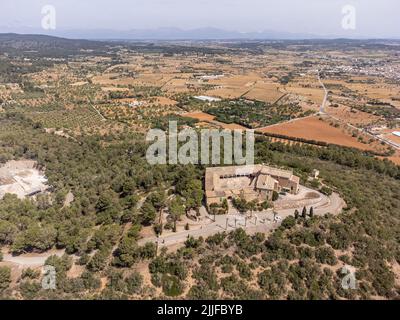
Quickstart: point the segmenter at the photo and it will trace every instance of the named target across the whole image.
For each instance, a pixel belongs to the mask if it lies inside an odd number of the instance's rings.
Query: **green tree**
[[[174,227],[173,228],[174,232],[176,232],[176,223],[185,212],[185,209],[183,205],[182,201],[179,197],[175,197],[171,202],[169,208],[169,212],[172,219],[174,223]]]
[[[187,213],[190,209],[195,209],[201,207],[204,194],[201,181],[196,179],[196,180],[192,179],[187,183],[186,188],[182,191],[182,195],[185,199],[185,204]]]
[[[21,275],[22,280],[23,279],[27,278],[32,279],[38,279],[40,276],[40,271],[31,269],[32,268],[26,268],[28,269],[24,269]]]
[[[136,189],[136,185],[132,178],[130,179],[125,181],[122,187],[122,193],[124,197],[131,195],[133,195]]]
[[[156,209],[151,203],[146,201],[143,205],[141,209],[140,208],[141,214],[141,221],[143,225],[151,225],[155,220],[157,213]]]
[[[1,292],[8,288],[11,282],[11,269],[8,267],[0,267],[0,292]]]
[[[140,293],[143,283],[143,277],[140,273],[136,272],[133,272],[132,274],[125,279],[128,294],[136,294]]]
[[[225,214],[227,214],[229,209],[229,207],[228,202],[226,198],[224,198],[222,202],[222,207],[224,210]]]
[[[38,224],[34,224],[29,226],[25,231],[17,236],[12,246],[12,251],[17,253],[26,252],[33,250],[37,250],[42,252],[47,250],[54,246],[56,241],[57,232],[53,225],[49,225],[39,226]]]
[[[89,270],[96,272],[103,270],[107,264],[107,260],[110,254],[109,250],[105,249],[100,249],[102,250],[97,251],[91,259],[87,265]]]
[[[160,190],[158,191],[153,193],[149,195],[146,201],[148,201],[153,205],[156,210],[160,210],[165,207],[166,199],[164,191],[160,191]]]
[[[65,273],[72,268],[73,262],[72,258],[66,254],[62,255],[64,256],[58,257],[57,255],[53,255],[48,257],[45,262],[45,265],[53,266],[58,274],[63,273]]]
[[[41,287],[40,283],[33,281],[28,280],[20,283],[19,288],[20,291],[24,299],[31,300],[35,299],[37,296],[41,288]]]
[[[3,244],[7,245],[12,244],[16,235],[18,231],[18,228],[13,224],[7,221],[1,220],[0,221],[0,243]]]
[[[156,244],[149,242],[143,246],[139,248],[138,253],[141,259],[151,259],[155,257],[157,252],[157,248]]]
[[[296,225],[296,221],[294,217],[292,216],[290,216],[288,217],[283,220],[281,225],[286,229],[289,229]]]
[[[80,278],[83,282],[84,287],[88,290],[101,288],[100,287],[101,285],[101,282],[99,278],[95,276],[94,275],[94,274],[86,270],[86,271],[83,272]]]
[[[130,237],[124,237],[121,241],[115,253],[114,265],[121,267],[130,267],[137,261],[138,249],[137,243],[135,239]]]
[[[256,210],[257,206],[257,201],[255,200],[253,200],[249,202],[248,205],[249,211],[250,209],[251,216],[253,216],[253,212]]]
[[[111,191],[108,191],[101,194],[97,202],[95,207],[98,213],[106,210],[112,208],[115,202],[114,200],[115,196],[115,193]]]
[[[182,281],[180,281],[178,277],[166,274],[165,273],[162,277],[162,287],[163,291],[167,296],[176,297],[182,294],[184,289],[184,285],[183,285]]]
[[[242,197],[238,198],[233,199],[232,203],[235,208],[241,213],[243,214],[247,212],[249,207],[248,206],[248,202]]]
[[[149,196],[147,200],[151,203],[158,213],[159,217],[158,219],[158,223],[161,225],[160,234],[162,233],[162,211],[166,206],[166,199],[165,192],[163,191],[159,191],[154,193],[153,193]]]
[[[306,218],[307,214],[307,210],[305,206],[302,211],[302,218]]]
[[[99,228],[101,229],[96,230],[92,238],[89,243],[89,246],[98,249],[100,249],[104,247],[111,246],[115,244],[119,238],[121,230],[121,226],[114,224],[110,224],[112,225],[104,225]]]

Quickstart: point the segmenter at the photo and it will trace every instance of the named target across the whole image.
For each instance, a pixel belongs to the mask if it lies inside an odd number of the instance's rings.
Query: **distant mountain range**
[[[61,38],[47,35],[33,34],[0,33],[0,53],[5,52],[18,55],[24,52],[30,52],[31,55],[39,55],[37,56],[45,55],[55,57],[63,57],[74,54],[79,53],[83,54],[82,50],[88,52],[105,53],[108,49],[104,42],[100,41]]]
[[[280,39],[285,40],[316,39],[333,39],[340,36],[325,36],[313,34],[281,32],[267,30],[259,32],[244,32],[232,31],[215,28],[202,28],[186,30],[178,28],[139,29],[121,31],[105,29],[90,29],[86,30],[76,29],[58,29],[53,32],[47,32],[43,29],[23,28],[12,31],[17,33],[44,34],[68,38],[81,39],[123,40],[248,40],[276,40]],[[11,32],[10,28],[4,27],[0,27],[0,32]]]
[[[308,34],[296,34],[292,33],[271,31],[255,32],[243,32],[231,31],[215,28],[204,28],[185,30],[177,28],[160,28],[158,29],[137,29],[124,31],[106,30],[70,30],[61,35],[74,38],[97,39],[137,40],[224,40],[235,39],[239,40],[248,39],[266,40],[281,39],[311,39],[320,38],[319,36]]]

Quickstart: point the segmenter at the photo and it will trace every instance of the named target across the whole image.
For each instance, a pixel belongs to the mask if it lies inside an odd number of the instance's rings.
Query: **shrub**
[[[11,282],[11,269],[7,267],[0,267],[0,292],[1,292],[8,288]]]
[[[143,276],[137,272],[135,272],[125,279],[127,287],[127,292],[130,294],[138,294],[141,290],[143,282]]]
[[[162,287],[163,291],[167,296],[176,297],[182,294],[183,292],[184,286],[182,282],[175,276],[173,276],[165,274],[162,278]]]
[[[292,216],[290,216],[288,217],[283,220],[281,225],[286,229],[290,229],[296,225],[296,219]]]

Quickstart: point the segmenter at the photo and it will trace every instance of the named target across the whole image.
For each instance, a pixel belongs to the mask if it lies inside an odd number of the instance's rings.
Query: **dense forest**
[[[19,291],[24,298],[125,298],[141,296],[163,296],[185,297],[190,299],[215,298],[271,299],[275,298],[306,299],[396,297],[398,292],[392,267],[400,262],[399,235],[400,194],[399,185],[399,168],[387,161],[376,160],[357,151],[334,147],[322,148],[300,145],[290,146],[263,140],[257,141],[257,162],[266,162],[291,168],[302,177],[306,177],[314,168],[319,168],[324,181],[344,197],[348,205],[347,210],[339,216],[313,217],[291,217],[285,220],[280,228],[268,237],[263,234],[247,235],[241,228],[228,234],[223,233],[204,239],[188,239],[184,247],[175,252],[158,252],[153,244],[138,246],[137,241],[140,228],[153,222],[159,209],[163,206],[163,191],[175,185],[175,192],[181,195],[186,204],[195,207],[202,203],[201,184],[204,167],[166,166],[149,167],[144,158],[145,146],[139,136],[127,133],[120,136],[83,136],[77,141],[47,134],[33,122],[19,114],[7,113],[0,118],[0,161],[24,158],[36,159],[46,170],[49,182],[54,188],[53,197],[41,196],[37,201],[19,200],[13,196],[7,196],[0,203],[0,243],[11,247],[15,253],[44,251],[54,247],[66,249],[66,253],[79,255],[78,263],[85,267],[85,271],[79,278],[69,279],[66,274],[73,264],[70,256],[50,257],[47,264],[56,266],[58,286],[56,291],[41,290],[38,280],[39,275],[32,270],[26,270],[18,283]],[[357,269],[358,289],[344,291],[340,286],[341,277],[338,260]],[[9,294],[9,270],[3,267],[0,271],[0,290],[5,297]],[[153,287],[143,286],[142,276],[135,266],[147,263]],[[76,197],[70,207],[63,207],[65,195],[70,189]],[[141,197],[149,192],[153,195],[148,197],[139,212],[135,207]],[[107,287],[100,290],[100,278],[108,278]],[[121,232],[127,225],[131,226],[126,234]],[[180,204],[176,202],[175,207],[178,215]]]
[[[269,104],[259,101],[248,101],[239,99],[232,101],[222,101],[207,109],[207,112],[216,116],[216,120],[226,123],[236,123],[244,126],[248,128],[257,128],[266,126],[293,119],[297,117],[305,117],[313,112],[303,112],[301,108],[298,104],[287,104],[279,103]]]

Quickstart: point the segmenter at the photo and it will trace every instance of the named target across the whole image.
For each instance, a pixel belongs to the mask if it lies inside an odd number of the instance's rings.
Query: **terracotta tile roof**
[[[259,179],[258,177],[256,186],[258,189],[267,190],[275,190],[275,185],[278,184],[278,181],[271,177],[270,175],[260,174]]]
[[[212,196],[212,191],[214,196],[223,197],[225,193],[235,193],[239,190],[249,189],[251,191],[244,191],[247,192],[254,192],[254,189],[275,190],[275,185],[279,182],[274,178],[282,178],[290,180],[296,183],[300,181],[299,177],[293,175],[293,172],[289,170],[285,170],[263,165],[253,165],[251,166],[237,166],[215,167],[210,167],[206,169],[205,184],[205,188],[207,196]],[[243,177],[244,181],[230,182],[221,180],[232,178],[239,178]],[[250,181],[245,181],[247,176]],[[254,183],[255,178],[258,180]]]

